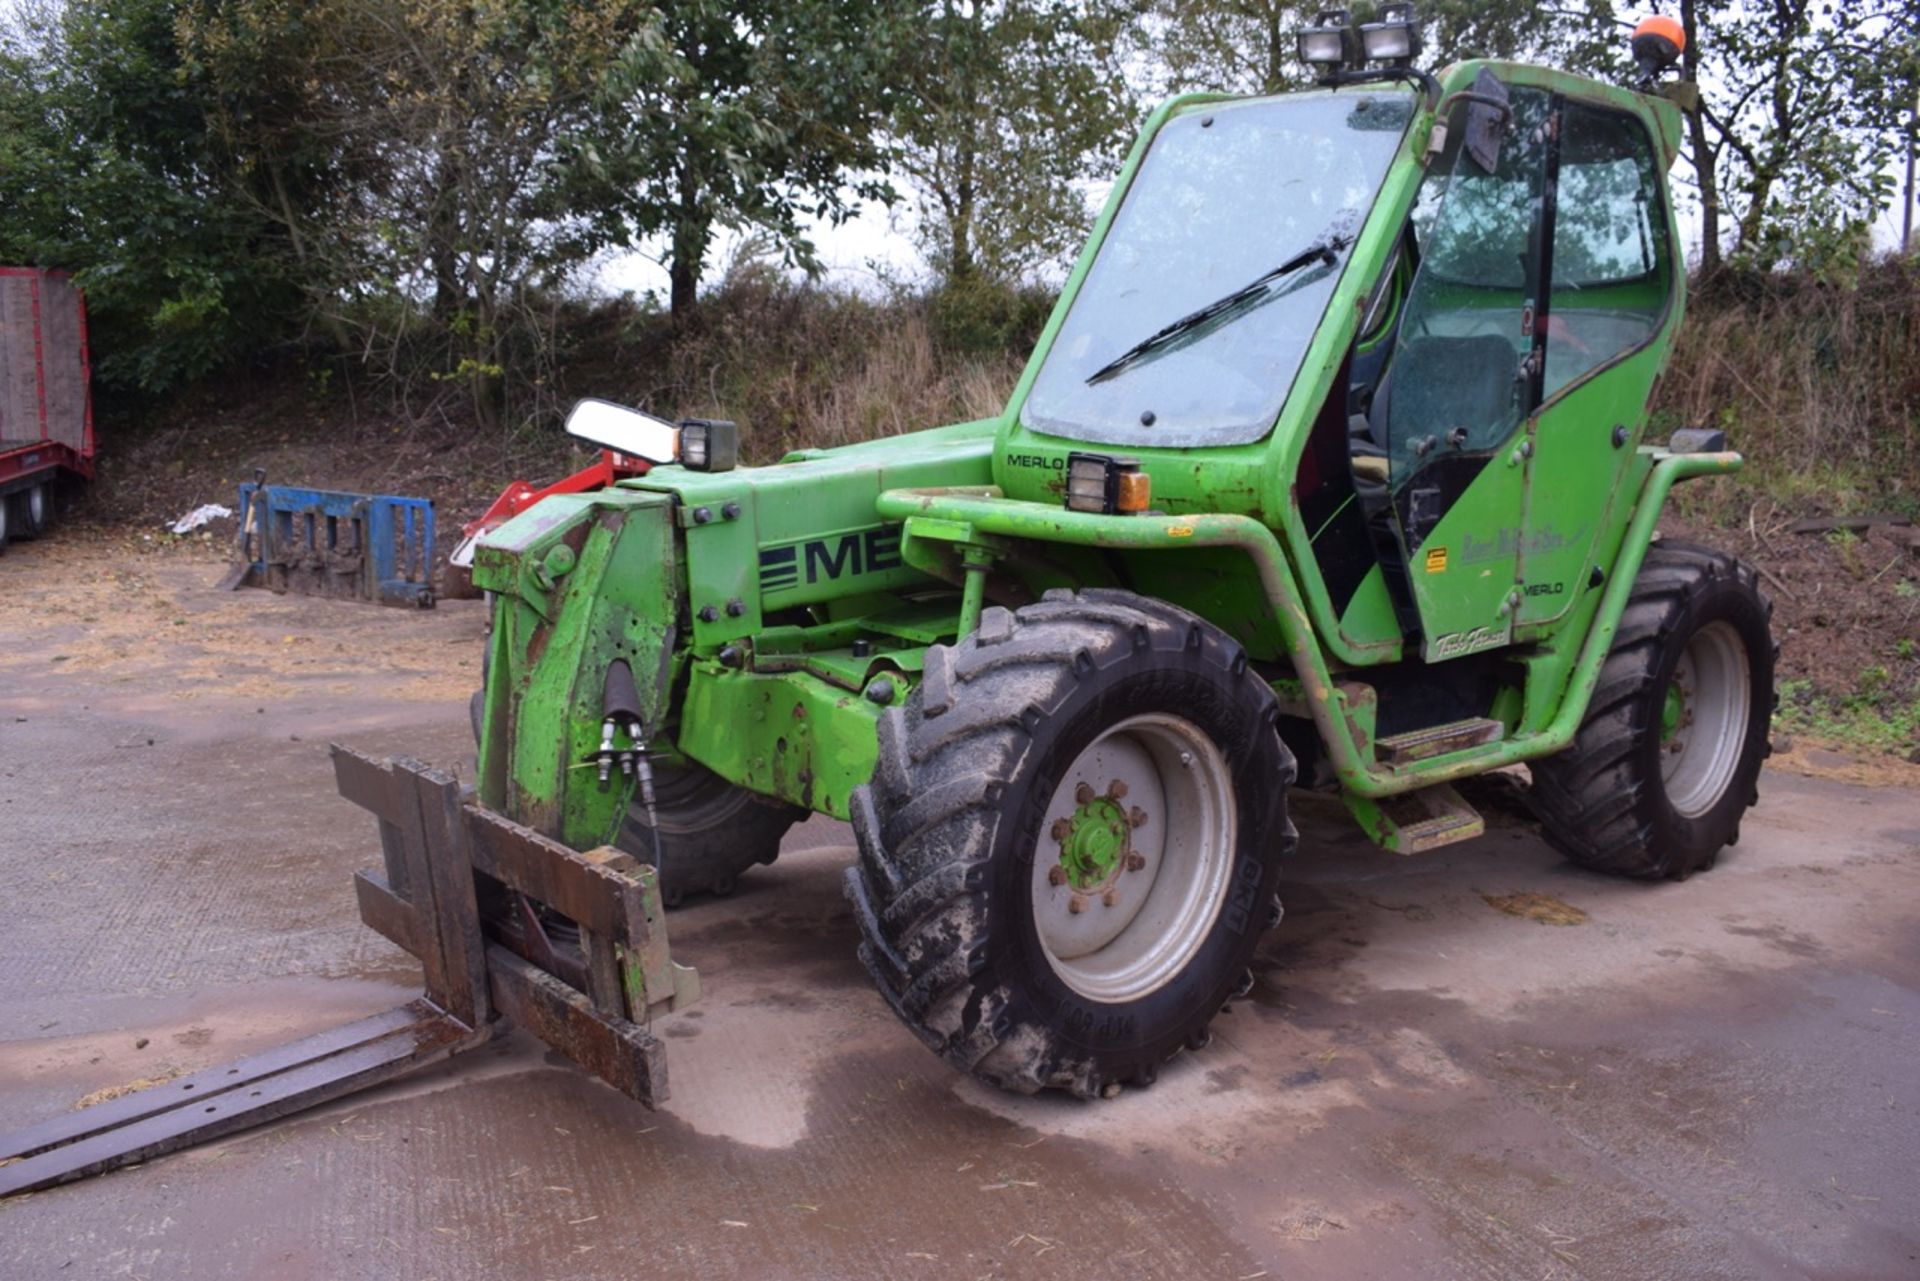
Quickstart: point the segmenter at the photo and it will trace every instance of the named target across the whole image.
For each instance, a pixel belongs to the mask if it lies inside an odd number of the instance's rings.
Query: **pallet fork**
[[[581,854],[465,800],[456,781],[416,762],[396,758],[384,764],[337,744],[331,751],[340,792],[378,818],[384,868],[354,875],[362,921],[422,961],[425,994],[380,1014],[0,1137],[0,1196],[42,1189],[219,1138],[390,1080],[486,1043],[505,1020],[518,1024],[649,1109],[668,1097],[664,1045],[646,1027],[651,1015],[681,1009],[699,996],[695,972],[670,960],[654,870],[607,846]]]
[[[251,588],[428,609],[434,606],[435,518],[431,500],[264,484],[264,472],[257,468],[255,481],[239,485],[239,517],[230,567],[217,589]]]

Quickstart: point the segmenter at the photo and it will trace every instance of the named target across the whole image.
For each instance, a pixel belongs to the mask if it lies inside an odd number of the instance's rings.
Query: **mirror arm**
[[[1461,101],[1489,106],[1499,111],[1503,119],[1511,116],[1510,103],[1494,96],[1468,89],[1456,91],[1446,96],[1435,109],[1436,114],[1443,116],[1457,102]]]

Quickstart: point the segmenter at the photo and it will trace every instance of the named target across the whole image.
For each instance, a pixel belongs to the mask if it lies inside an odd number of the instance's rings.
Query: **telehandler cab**
[[[1247,985],[1256,940],[1281,917],[1276,888],[1290,847],[1289,786],[1336,790],[1375,842],[1408,855],[1480,834],[1484,823],[1450,783],[1524,762],[1547,838],[1581,865],[1638,878],[1686,877],[1736,839],[1768,747],[1775,649],[1755,571],[1728,555],[1654,534],[1672,485],[1740,466],[1716,431],[1646,442],[1647,402],[1682,321],[1685,276],[1666,176],[1681,136],[1681,112],[1652,82],[1673,44],[1659,25],[1635,40],[1647,79],[1630,89],[1536,66],[1466,61],[1431,77],[1409,66],[1417,29],[1403,10],[1359,28],[1337,13],[1300,41],[1323,86],[1277,97],[1180,96],[1152,113],[1006,409],[999,417],[737,468],[731,423],[662,421],[595,401],[575,411],[574,434],[660,466],[599,493],[550,498],[481,540],[472,573],[498,600],[477,724],[481,803],[581,850],[613,840],[658,870],[665,897],[728,889],[809,810],[851,820],[861,853],[846,878],[866,965],[898,1017],[952,1064],[1008,1089],[1097,1095],[1153,1075]]]

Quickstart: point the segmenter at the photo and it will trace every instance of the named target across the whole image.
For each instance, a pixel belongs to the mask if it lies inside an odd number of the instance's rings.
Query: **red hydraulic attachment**
[[[463,526],[463,541],[455,555],[470,548],[470,543],[480,535],[497,527],[543,499],[553,495],[588,492],[610,486],[623,478],[644,475],[651,467],[647,460],[628,456],[612,450],[602,450],[598,459],[587,467],[543,488],[538,488],[525,480],[516,480],[509,484],[481,516]]]
[[[451,597],[469,597],[479,594],[472,589],[470,572],[474,549],[479,538],[548,496],[588,492],[611,486],[622,478],[645,475],[651,465],[647,460],[603,448],[596,461],[585,468],[543,488],[538,488],[524,480],[512,481],[480,517],[462,527],[462,538],[449,557],[441,595]]]

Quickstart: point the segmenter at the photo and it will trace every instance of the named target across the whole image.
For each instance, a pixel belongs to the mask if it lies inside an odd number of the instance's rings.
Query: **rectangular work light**
[[[1366,61],[1406,67],[1420,54],[1422,45],[1422,32],[1412,3],[1390,3],[1382,6],[1375,22],[1362,25],[1359,29]]]
[[[1343,9],[1332,9],[1319,12],[1312,26],[1301,30],[1297,36],[1298,55],[1303,62],[1313,66],[1333,70],[1359,63],[1359,45],[1349,12]]]
[[[1106,514],[1132,514],[1147,511],[1150,499],[1150,477],[1141,471],[1137,461],[1097,454],[1076,452],[1069,455],[1066,470],[1066,505],[1069,510]]]
[[[685,419],[680,422],[680,462],[689,469],[713,472],[722,472],[734,469],[738,458],[738,431],[735,422],[723,420]]]

